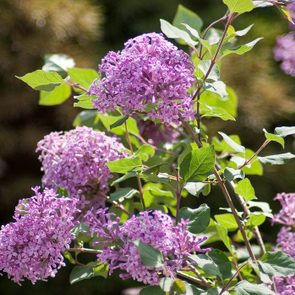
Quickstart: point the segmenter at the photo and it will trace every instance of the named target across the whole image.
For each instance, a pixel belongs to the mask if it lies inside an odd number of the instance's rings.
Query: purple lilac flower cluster
[[[281,36],[278,37],[276,46],[274,50],[274,56],[277,61],[281,61],[281,67],[284,72],[289,75],[294,76],[295,76],[295,30],[294,32],[295,24],[294,26],[295,20],[295,1],[293,1],[286,7],[289,12],[292,22],[290,25],[291,32],[285,35]]]
[[[142,136],[148,143],[157,146],[164,143],[176,143],[180,135],[179,131],[171,126],[172,125],[166,125],[168,126],[156,124],[150,120],[146,121],[145,121],[140,120],[138,126],[139,124],[139,129]]]
[[[7,273],[12,280],[20,284],[25,278],[34,283],[39,280],[45,280],[50,277],[54,277],[60,267],[64,266],[64,260],[62,254],[69,246],[73,237],[70,230],[75,226],[74,216],[77,212],[75,199],[65,198],[60,198],[53,189],[45,188],[42,193],[39,187],[33,188],[34,196],[30,198],[21,200],[15,210],[14,221],[2,227],[0,233],[0,271]]]
[[[168,124],[172,122],[178,124],[182,117],[188,120],[194,116],[192,96],[188,92],[194,81],[193,71],[195,70],[188,54],[179,49],[165,39],[162,34],[152,33],[141,35],[126,42],[123,50],[118,52],[110,52],[103,58],[99,68],[99,72],[102,79],[93,83],[89,91],[90,94],[98,97],[94,101],[95,107],[102,112],[113,111],[119,106],[123,112],[128,115],[134,112],[148,112],[150,119],[158,119],[162,122]]]
[[[281,229],[277,237],[277,243],[282,250],[287,254],[294,258],[295,258],[295,234],[294,230],[295,222],[295,193],[281,193],[276,196],[275,200],[280,201],[282,208],[279,213],[276,214],[273,219],[273,222],[278,223],[284,225]],[[274,282],[276,289],[277,294],[282,295],[291,295],[295,294],[295,275],[291,275],[283,277],[278,276],[274,277]]]
[[[281,295],[294,295],[295,293],[295,275],[290,275],[292,276],[288,276],[280,277],[278,276],[273,278],[275,286],[276,294]]]
[[[172,217],[159,211],[146,211],[142,212],[137,216],[133,216],[127,221],[123,225],[119,225],[119,220],[115,218],[104,209],[99,209],[98,211],[89,213],[86,217],[86,222],[90,227],[93,234],[98,237],[98,243],[103,249],[101,254],[98,255],[98,259],[103,262],[109,264],[110,273],[117,269],[122,271],[120,278],[125,279],[131,278],[146,284],[157,285],[162,277],[175,277],[177,271],[186,266],[186,260],[191,252],[205,252],[200,248],[200,244],[206,240],[206,237],[200,238],[188,232],[187,227],[188,222],[183,220],[175,226]],[[164,258],[164,265],[156,268],[144,265],[142,261],[138,250],[134,243],[138,240],[161,251]],[[113,245],[109,246],[112,240]]]
[[[108,190],[108,181],[111,177],[111,173],[105,163],[109,161],[116,160],[124,156],[124,148],[117,138],[108,136],[103,133],[87,127],[78,127],[67,132],[53,132],[46,136],[38,143],[36,151],[40,153],[39,160],[41,161],[44,174],[42,181],[45,186],[57,189],[62,188],[66,189],[71,197],[79,197],[81,204],[87,204],[87,200],[91,199],[99,206],[103,206],[105,202],[105,194]]]

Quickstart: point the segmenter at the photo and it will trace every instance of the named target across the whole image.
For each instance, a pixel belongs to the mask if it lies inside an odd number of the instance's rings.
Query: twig
[[[146,208],[144,198],[143,188],[142,185],[141,180],[139,176],[135,177],[137,178],[138,187],[140,194],[140,200],[144,211]],[[129,133],[128,128],[127,122],[125,121],[124,123],[125,127],[126,139],[127,141],[131,152],[134,153],[134,151],[131,142]]]
[[[179,217],[180,210],[181,194],[180,183],[180,179],[179,170],[177,167],[176,172],[176,197],[177,201],[176,210],[176,223],[180,222],[179,221],[180,215]]]
[[[208,283],[206,283],[202,280],[193,276],[188,274],[181,271],[179,271],[178,270],[177,275],[193,282],[203,287],[210,288],[212,288],[212,285]]]
[[[258,156],[261,151],[271,142],[270,140],[266,139],[257,151],[247,160],[239,167],[237,168],[240,169],[241,169],[246,166],[250,163],[251,163],[254,158]]]
[[[239,274],[242,269],[243,268],[249,264],[247,261],[246,263],[240,266],[235,273],[230,279],[227,283],[222,289],[219,294],[220,295],[222,295],[229,287],[231,283]]]
[[[87,89],[81,85],[77,83],[75,83],[70,80],[66,80],[66,83],[72,87],[75,88],[79,89],[86,92],[89,90]]]
[[[123,205],[115,201],[111,201],[112,204],[117,208],[129,216],[133,215],[127,210],[126,209]]]

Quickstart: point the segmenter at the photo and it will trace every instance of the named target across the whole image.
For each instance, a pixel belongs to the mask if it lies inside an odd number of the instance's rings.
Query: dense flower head
[[[275,286],[276,294],[279,295],[294,295],[295,293],[295,275],[291,275],[289,276],[276,276],[273,278]]]
[[[281,61],[281,67],[284,72],[289,75],[294,76],[295,76],[295,32],[291,32],[287,34],[282,36],[278,36],[276,46],[274,50],[274,56],[277,61]]]
[[[75,199],[66,198],[62,198],[57,195],[53,189],[45,188],[42,193],[38,187],[33,188],[34,196],[30,198],[21,200],[15,210],[14,221],[2,227],[0,233],[0,271],[6,272],[11,279],[18,283],[22,282],[25,278],[34,283],[39,280],[45,280],[50,277],[54,277],[60,267],[64,266],[64,260],[62,254],[69,246],[73,237],[70,230],[75,226],[74,216],[77,212]]]
[[[70,196],[74,196],[84,200],[88,197],[94,199],[100,206],[104,205],[105,199],[105,194],[108,190],[108,181],[112,175],[105,164],[109,161],[116,160],[123,157],[124,153],[124,148],[117,138],[108,136],[103,133],[87,127],[78,127],[67,132],[53,132],[46,136],[38,143],[36,151],[40,153],[39,158],[42,164],[42,169],[44,173],[42,181],[45,186],[53,188],[63,188],[67,190]]]
[[[186,260],[189,254],[194,251],[201,252],[205,252],[199,246],[207,237],[200,238],[188,232],[187,227],[188,222],[184,220],[175,225],[173,220],[170,216],[159,211],[145,211],[136,216],[134,214],[130,219],[123,224],[119,226],[118,220],[114,221],[109,214],[105,221],[105,227],[101,221],[106,217],[98,217],[99,222],[95,225],[94,219],[91,217],[88,224],[93,228],[93,232],[98,236],[101,244],[106,240],[108,244],[113,239],[113,246],[108,246],[103,249],[102,253],[98,255],[98,259],[105,263],[108,263],[111,272],[117,269],[122,271],[121,278],[126,279],[130,278],[146,284],[157,285],[162,277],[175,277],[177,271],[186,266]],[[141,259],[140,254],[134,242],[138,240],[158,250],[164,255],[164,265],[156,268],[144,265]],[[97,212],[98,216],[107,212],[101,210]]]
[[[279,193],[275,198],[275,200],[278,200],[281,204],[282,208],[273,218],[273,222],[282,224],[286,226],[295,226],[295,193]]]
[[[192,97],[188,92],[194,81],[193,73],[194,69],[193,65],[188,54],[178,49],[171,43],[164,38],[162,34],[154,33],[150,33],[141,35],[127,41],[123,50],[118,52],[110,52],[103,58],[99,68],[99,72],[102,79],[94,82],[88,92],[98,98],[94,100],[95,107],[102,112],[113,111],[119,106],[123,112],[128,115],[134,112],[148,112],[150,119],[157,119],[167,124],[172,122],[179,123],[181,116],[188,120],[194,116]]]
[[[144,121],[140,120],[138,126],[139,124],[139,129],[142,136],[148,143],[157,146],[161,144],[168,143],[173,143],[177,142],[178,137],[179,139],[180,134],[178,130],[169,125],[166,126],[164,125],[155,124],[155,123],[149,120],[150,121]]]
[[[295,259],[295,232],[291,229],[293,228],[286,227],[282,227],[282,228],[278,234],[277,239],[277,245],[287,254]]]

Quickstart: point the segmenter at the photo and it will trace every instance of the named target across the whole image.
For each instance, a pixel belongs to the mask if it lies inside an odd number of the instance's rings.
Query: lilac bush
[[[264,130],[265,140],[256,151],[246,148],[238,136],[208,130],[207,120],[235,121],[237,114],[237,98],[235,92],[222,81],[222,59],[231,54],[241,55],[250,51],[261,38],[245,44],[239,40],[250,31],[250,27],[239,31],[233,27],[237,17],[256,8],[273,6],[286,13],[286,4],[291,13],[294,5],[289,1],[223,0],[227,7],[225,15],[204,28],[200,17],[185,7],[179,5],[173,24],[164,20],[160,21],[162,33],[147,33],[128,40],[121,52],[108,52],[99,65],[99,78],[95,70],[70,67],[66,70],[61,56],[54,71],[38,70],[18,78],[42,93],[40,104],[58,104],[70,96],[63,89],[71,89],[76,93],[74,106],[85,109],[74,120],[75,129],[63,132],[52,132],[38,143],[37,150],[44,174],[42,181],[45,190],[34,189],[35,197],[21,200],[15,211],[14,221],[2,227],[0,234],[0,270],[18,283],[28,278],[32,283],[55,276],[57,270],[65,264],[64,257],[74,265],[69,282],[76,283],[87,278],[100,276],[106,278],[116,272],[122,280],[132,279],[140,285],[140,295],[159,294],[219,294],[254,294],[261,295],[294,293],[295,260],[294,247],[295,194],[280,193],[275,199],[281,201],[282,209],[273,216],[269,204],[258,200],[249,176],[263,175],[263,165],[282,165],[295,157],[290,152],[264,156],[260,154],[271,143],[284,147],[286,138],[295,135],[295,126],[276,127],[273,133]],[[283,60],[282,68],[290,74],[294,74],[293,33],[279,38],[275,54],[276,60]],[[282,225],[275,246],[264,244],[264,235],[258,227],[267,221]],[[219,213],[212,215],[210,207],[204,203],[216,186],[219,199],[224,201]],[[168,41],[167,37],[182,45],[182,49]],[[192,202],[192,207],[185,207],[187,196]],[[216,25],[225,25],[222,31],[214,29]],[[87,253],[87,257],[79,258]]]

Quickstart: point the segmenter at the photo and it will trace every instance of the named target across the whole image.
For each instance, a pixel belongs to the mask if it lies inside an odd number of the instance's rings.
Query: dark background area
[[[30,187],[40,184],[41,175],[39,162],[34,151],[37,143],[44,135],[56,130],[70,129],[74,117],[81,110],[73,108],[70,100],[61,106],[51,107],[38,106],[38,95],[14,77],[33,71],[42,66],[42,57],[47,53],[65,53],[71,55],[76,61],[76,66],[96,68],[100,59],[107,51],[120,49],[125,41],[129,38],[145,32],[160,31],[159,18],[171,21],[179,3],[197,12],[204,19],[205,25],[224,14],[225,8],[221,0],[189,0],[185,1],[171,0],[151,0],[147,1],[129,0],[79,0],[0,0],[0,83],[1,89],[0,112],[0,224],[9,222],[18,199],[30,196]],[[223,63],[223,79],[238,92],[239,100],[239,117],[236,123],[226,123],[219,120],[207,120],[213,133],[221,129],[229,133],[239,134],[244,145],[255,151],[264,140],[262,128],[272,131],[275,126],[294,125],[295,101],[294,96],[295,92],[294,79],[283,74],[271,56],[276,36],[288,31],[287,23],[276,9],[258,9],[255,13],[245,14],[235,25],[240,28],[256,23],[248,39],[263,36],[264,40],[250,53],[242,57],[236,56],[226,58]],[[98,278],[82,282],[72,286],[68,282],[70,266],[61,270],[55,279],[33,286],[28,282],[21,287],[8,280],[6,276],[0,277],[0,294],[10,295],[27,294],[73,294],[85,295],[98,294],[119,294],[122,289],[135,284],[131,282],[122,282],[115,275],[110,281]],[[288,192],[295,191],[294,175],[295,166],[294,161],[284,166],[267,166],[264,177],[251,177],[260,200],[271,202],[276,193],[284,191]],[[205,200],[216,209],[224,203],[217,190]],[[263,228],[266,241],[274,241],[276,230],[267,223]],[[281,152],[279,145],[272,144],[264,153]],[[286,149],[294,153],[294,140],[289,138]],[[193,207],[205,201],[194,199]],[[278,204],[272,204],[275,211],[279,208]]]

